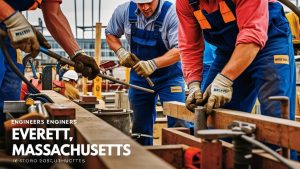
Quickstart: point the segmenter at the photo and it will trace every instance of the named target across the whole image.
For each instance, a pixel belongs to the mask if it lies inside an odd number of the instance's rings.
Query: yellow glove
[[[157,68],[156,64],[154,60],[149,60],[147,61],[140,61],[134,66],[133,67],[133,68],[137,74],[143,77],[147,77],[153,73],[158,67]]]
[[[116,54],[119,60],[121,66],[122,66],[126,67],[131,68],[139,61],[137,57],[133,54],[127,51],[122,47],[121,48],[117,50]]]
[[[201,104],[203,100],[202,95],[202,93],[200,87],[200,82],[194,82],[190,83],[188,87],[189,87],[189,94],[186,100],[186,104],[185,102],[187,109],[188,109],[193,112],[194,112],[194,110],[197,106]]]
[[[204,94],[203,97],[204,100],[208,99],[208,101],[206,105],[205,106],[207,110],[207,113],[211,113],[213,108],[218,108],[222,106],[226,103],[230,102],[232,95],[233,90],[232,87],[233,83],[230,79],[223,75],[219,73],[215,78],[213,82],[209,85]]]
[[[20,49],[25,52],[27,53],[31,53],[34,58],[35,55],[36,57],[39,52],[39,48],[40,46],[38,40],[34,31],[29,23],[25,18],[20,12],[17,12],[4,21],[5,26],[6,25],[9,37],[11,41],[11,45],[16,49]]]

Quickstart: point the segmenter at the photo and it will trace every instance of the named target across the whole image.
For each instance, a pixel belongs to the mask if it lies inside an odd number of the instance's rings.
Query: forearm
[[[221,73],[233,81],[234,80],[252,63],[260,49],[260,48],[257,44],[253,43],[249,43],[247,44],[241,44],[237,45],[229,61],[224,68]]]
[[[0,22],[1,22],[8,17],[13,14],[15,10],[4,1],[0,1],[0,9],[6,9],[4,10],[0,10]]]
[[[70,56],[74,55],[74,53],[80,49],[80,48],[73,35],[69,24],[66,18],[62,12],[60,8],[60,4],[58,3],[46,3],[46,2],[42,4],[42,9],[46,25],[49,31],[53,37],[68,54]]]
[[[106,40],[108,44],[108,45],[110,48],[111,49],[115,52],[121,47],[122,47],[122,43],[121,43],[120,39],[113,35],[109,34],[106,36]]]
[[[155,58],[154,60],[158,68],[161,68],[169,66],[179,61],[180,59],[179,51],[178,48],[174,48],[172,49],[167,52],[162,56]]]

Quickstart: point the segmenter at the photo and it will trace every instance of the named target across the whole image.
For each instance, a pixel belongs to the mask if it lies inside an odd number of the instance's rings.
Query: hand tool
[[[154,93],[154,90],[149,89],[145,88],[135,85],[124,82],[116,79],[110,76],[103,74],[99,72],[98,76],[105,79],[121,84],[125,85],[129,87],[131,87],[138,90],[144,91],[150,93]],[[45,54],[46,54],[51,57],[62,63],[69,64],[67,65],[75,67],[75,62],[74,62],[51,51],[45,48],[41,47],[40,46],[40,51]]]
[[[154,85],[154,84],[150,78],[149,77],[145,77],[145,78],[150,86],[153,87]],[[135,61],[134,65],[132,67],[137,64],[140,60],[136,55],[132,55],[133,58],[134,56],[134,61]]]

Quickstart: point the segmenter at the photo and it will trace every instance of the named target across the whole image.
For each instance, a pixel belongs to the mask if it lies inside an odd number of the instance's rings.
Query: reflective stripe
[[[221,1],[219,4],[221,14],[223,18],[223,21],[226,23],[233,21],[237,20],[236,19],[229,7],[227,5],[225,1]]]
[[[201,28],[204,29],[211,29],[211,25],[210,24],[206,18],[203,14],[201,10],[196,10],[198,11],[194,11],[194,15],[197,19],[199,23]]]
[[[28,10],[34,10],[39,7],[40,7],[41,4],[43,0],[35,0],[35,2],[33,4]]]

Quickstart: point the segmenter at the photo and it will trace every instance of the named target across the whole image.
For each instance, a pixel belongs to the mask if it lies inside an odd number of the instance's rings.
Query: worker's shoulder
[[[125,2],[117,6],[116,10],[121,11],[119,12],[123,11],[127,11],[129,9],[130,1],[126,2]]]

